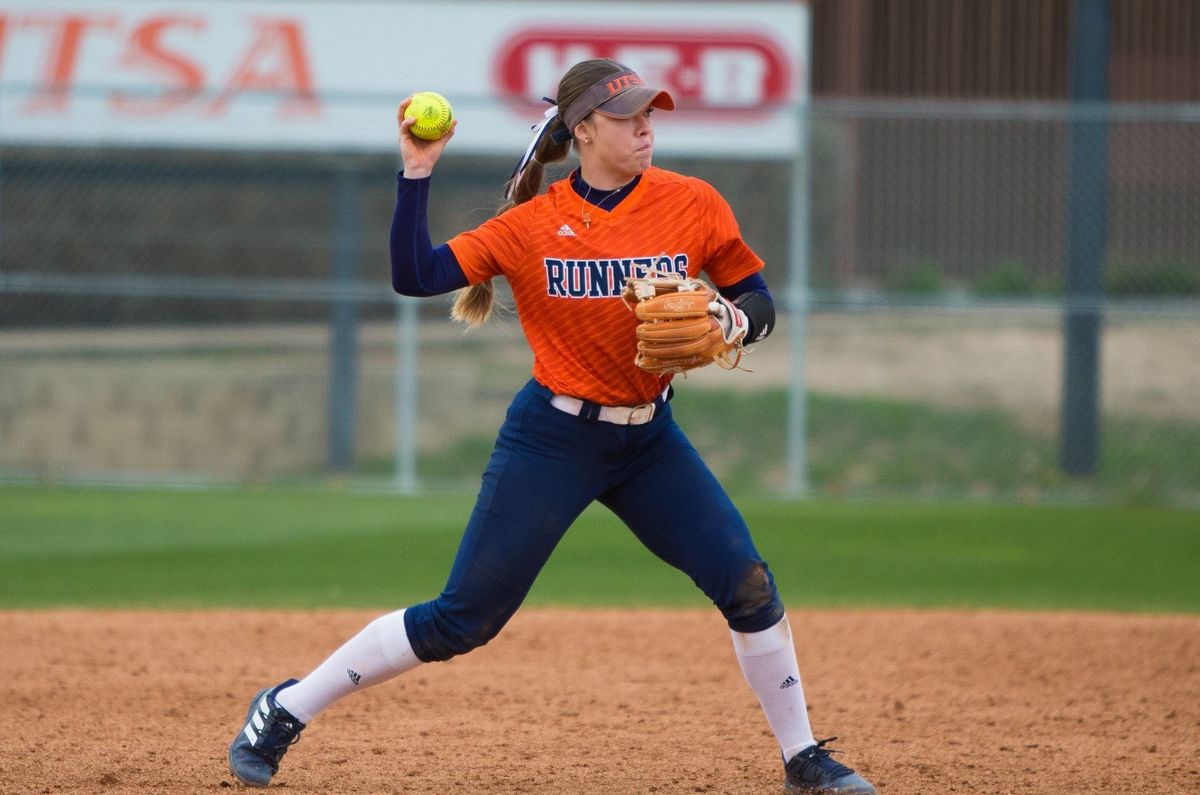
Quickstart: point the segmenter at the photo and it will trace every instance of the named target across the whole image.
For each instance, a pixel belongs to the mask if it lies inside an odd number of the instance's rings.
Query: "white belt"
[[[599,406],[598,420],[620,425],[638,425],[648,423],[656,414],[657,402],[652,402],[634,406]],[[563,395],[553,395],[549,401],[552,406],[569,414],[580,416],[583,411],[585,405],[584,401],[574,397]]]

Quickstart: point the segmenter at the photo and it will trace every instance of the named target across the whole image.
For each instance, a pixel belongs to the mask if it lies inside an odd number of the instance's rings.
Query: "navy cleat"
[[[251,702],[243,727],[228,748],[229,771],[242,783],[252,787],[267,787],[279,767],[280,761],[290,746],[299,740],[299,734],[306,726],[275,701],[275,696],[282,688],[298,683],[294,678],[279,685],[259,691]]]
[[[876,795],[876,789],[862,777],[846,766],[834,760],[830,754],[836,749],[825,749],[826,744],[838,738],[832,737],[817,742],[817,744],[797,753],[785,766],[785,792],[791,794],[802,793],[810,795]]]

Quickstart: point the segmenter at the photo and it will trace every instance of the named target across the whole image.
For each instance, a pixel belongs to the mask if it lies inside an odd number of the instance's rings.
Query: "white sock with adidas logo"
[[[751,633],[731,632],[734,648],[743,674],[759,701],[786,760],[790,760],[795,753],[815,744],[809,719],[790,627],[785,616],[775,625],[761,632]]]
[[[377,618],[332,654],[314,670],[296,684],[279,692],[275,700],[296,718],[306,724],[321,711],[337,700],[355,691],[389,680],[421,664],[412,649],[403,621],[404,609]]]

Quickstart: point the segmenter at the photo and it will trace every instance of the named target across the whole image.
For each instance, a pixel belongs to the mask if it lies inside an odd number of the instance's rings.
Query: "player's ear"
[[[577,123],[572,131],[573,136],[578,143],[586,145],[591,143],[595,135],[595,129],[585,120]]]

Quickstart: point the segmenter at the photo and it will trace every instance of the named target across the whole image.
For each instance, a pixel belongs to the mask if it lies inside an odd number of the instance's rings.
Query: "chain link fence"
[[[783,326],[744,360],[751,373],[702,370],[677,381],[676,415],[726,485],[740,491],[794,495],[798,462],[803,493],[836,496],[1200,503],[1200,111],[1191,106],[1075,108],[1054,104],[820,103],[810,109],[807,261],[798,262],[792,228],[791,163],[658,160],[659,165],[707,178],[730,200],[775,292]],[[0,477],[10,480],[217,483],[300,481],[333,476],[407,491],[475,488],[508,399],[528,376],[531,358],[512,314],[469,334],[448,324],[448,299],[400,300],[390,292],[387,244],[397,162],[393,155],[6,148],[0,151]],[[440,165],[430,209],[433,237],[442,240],[491,216],[512,162],[451,154]],[[786,428],[803,394],[803,450]],[[792,267],[807,272],[807,290],[788,291]]]

